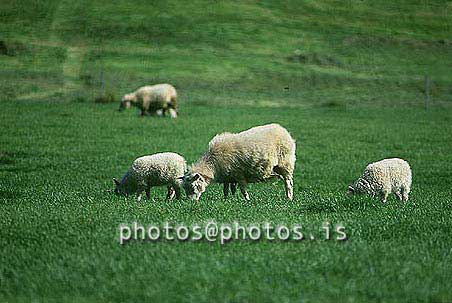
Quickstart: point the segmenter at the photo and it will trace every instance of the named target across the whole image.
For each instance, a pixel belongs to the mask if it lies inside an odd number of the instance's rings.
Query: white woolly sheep
[[[278,124],[270,124],[253,128],[236,134],[226,133],[217,135],[210,141],[208,150],[196,164],[192,165],[184,177],[183,186],[187,195],[193,199],[198,200],[209,184],[213,182],[224,184],[224,195],[227,196],[229,185],[233,194],[237,183],[244,198],[249,201],[249,195],[246,189],[248,183],[260,182],[276,176],[282,178],[285,182],[286,198],[293,200],[293,175],[295,163],[295,142],[287,130]]]
[[[390,159],[385,159],[368,165],[361,177],[348,188],[349,194],[362,193],[368,194],[373,196],[380,195],[383,202],[386,202],[388,195],[393,193],[401,200],[408,201],[412,180],[412,175],[410,165],[404,160],[397,158],[392,158]]]
[[[131,106],[135,106],[141,110],[141,115],[165,115],[167,110],[172,118],[177,118],[178,111],[177,104],[177,93],[174,87],[169,84],[158,84],[156,85],[142,87],[132,93],[127,94],[122,98],[119,109],[121,111],[130,108]]]
[[[182,178],[187,168],[186,162],[184,158],[178,154],[169,152],[164,152],[138,158],[133,163],[131,169],[129,169],[120,182],[114,178],[115,187],[114,194],[126,196],[133,194],[137,195],[139,202],[143,191],[146,191],[146,195],[149,200],[150,197],[150,189],[154,186],[162,186],[166,185],[168,189],[167,194],[167,199],[172,200],[175,194],[177,199],[181,198]]]

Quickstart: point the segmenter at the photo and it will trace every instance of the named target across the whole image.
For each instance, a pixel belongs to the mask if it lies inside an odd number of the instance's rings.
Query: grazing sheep
[[[285,182],[286,198],[293,200],[293,176],[295,161],[295,142],[287,130],[278,124],[271,124],[252,128],[236,134],[226,133],[217,135],[210,141],[208,150],[199,161],[190,167],[183,180],[183,186],[188,197],[198,200],[211,182],[224,183],[224,195],[227,196],[229,186],[234,194],[237,183],[245,200],[249,200],[249,195],[246,189],[247,183],[261,182],[275,176],[282,178]]]
[[[412,180],[412,175],[410,165],[405,161],[398,158],[393,158],[389,159],[385,159],[368,165],[360,178],[352,185],[348,187],[348,194],[362,193],[369,194],[373,196],[380,195],[383,202],[386,202],[388,195],[393,193],[401,200],[408,201]]]
[[[114,192],[118,195],[127,196],[133,194],[137,194],[138,200],[140,202],[142,193],[145,189],[147,198],[150,199],[150,190],[152,186],[162,186],[166,185],[168,189],[167,194],[167,199],[172,200],[175,194],[178,200],[181,196],[182,182],[181,180],[187,167],[185,159],[176,153],[164,152],[138,158],[133,162],[132,166],[124,176],[120,182],[114,178],[115,188]]]
[[[151,86],[144,86],[132,93],[127,94],[122,98],[119,109],[121,111],[125,109],[129,109],[132,105],[140,109],[141,109],[141,115],[165,115],[167,111],[172,118],[177,118],[178,111],[177,104],[177,93],[174,87],[169,84],[159,84]]]

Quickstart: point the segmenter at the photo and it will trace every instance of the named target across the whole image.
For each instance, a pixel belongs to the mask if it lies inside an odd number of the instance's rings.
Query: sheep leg
[[[152,114],[148,111],[150,110],[145,109],[141,109],[141,117],[148,116],[149,116]]]
[[[404,192],[403,196],[403,200],[404,202],[408,201],[409,197],[409,193],[408,192]]]
[[[176,97],[172,97],[169,101],[168,99],[168,105],[169,111],[171,118],[177,118],[178,114],[177,105],[177,99]]]
[[[388,193],[389,195],[388,191],[382,191],[381,196],[383,204],[384,203],[388,202],[387,201]]]
[[[401,191],[396,191],[395,194],[400,201],[404,200],[403,199],[403,197]]]
[[[286,196],[289,200],[293,200],[293,175],[291,172],[284,168],[280,166],[276,166],[274,167],[273,168],[273,172],[270,176],[276,176],[284,180],[285,186],[285,190]]]
[[[149,199],[150,199],[150,194],[151,186],[149,182],[146,186],[146,190],[145,188],[146,194],[146,198]]]
[[[223,185],[223,189],[224,199],[227,199],[229,191],[229,183],[225,182]]]
[[[166,199],[168,200],[172,200],[174,197],[176,193],[175,189],[171,186],[168,186],[167,189],[167,194]]]
[[[273,167],[271,172],[270,173],[270,177],[277,177],[283,180],[284,180],[285,176],[288,176],[292,175],[288,170],[281,166],[277,165]]]
[[[408,202],[409,194],[409,190],[408,190],[404,188],[402,188],[402,200],[406,202],[407,200]]]
[[[178,200],[182,199],[181,198],[181,187],[177,186],[175,186],[174,189],[177,201]]]
[[[286,196],[289,200],[293,200],[293,180],[292,176],[284,176],[285,186]]]
[[[245,199],[245,200],[249,201],[250,200],[249,195],[246,189],[247,184],[245,183],[247,182],[240,182],[239,185],[240,190]]]
[[[177,118],[177,112],[172,108],[169,109],[170,117],[173,118]]]
[[[230,190],[232,195],[235,195],[237,190],[237,183],[230,183]]]

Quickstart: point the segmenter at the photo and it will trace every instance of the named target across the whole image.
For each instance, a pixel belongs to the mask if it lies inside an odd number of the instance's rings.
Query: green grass
[[[207,107],[182,105],[179,120],[151,118],[139,119],[136,112],[117,113],[115,105],[38,102],[4,102],[1,113],[0,204],[0,298],[2,302],[22,302],[34,300],[49,302],[135,301],[234,302],[284,302],[288,301],[327,302],[449,302],[452,298],[449,282],[452,270],[450,231],[452,227],[451,216],[451,112],[447,110],[426,111],[421,108],[371,108],[313,107],[304,109]],[[237,131],[268,122],[278,122],[287,127],[297,141],[297,162],[295,174],[295,199],[290,203],[283,198],[283,184],[275,181],[250,187],[251,202],[238,198],[222,200],[221,185],[212,185],[198,203],[186,200],[165,202],[163,187],[152,191],[153,201],[138,203],[133,199],[118,198],[106,191],[113,186],[110,178],[121,176],[136,156],[169,150],[181,153],[191,163],[201,155],[212,135],[224,131]],[[303,224],[315,234],[325,221],[345,226],[349,239],[344,242],[318,240],[301,242],[235,241],[222,246],[218,243],[161,241],[156,243],[134,242],[121,246],[118,242],[118,224],[136,221],[143,224],[168,222],[190,224],[204,222],[211,219],[222,222]],[[406,205],[392,198],[385,204],[367,197],[346,197],[345,192],[348,184],[358,177],[368,162],[394,156],[405,158],[410,162],[414,175],[411,199]]]
[[[1,0],[0,11],[0,93],[0,302],[431,302],[451,302],[452,261],[451,256],[452,102],[451,52],[452,7],[450,1],[255,1],[133,1]],[[276,181],[250,186],[251,202],[238,197],[223,201],[221,185],[212,185],[198,203],[186,200],[166,202],[164,188],[152,189],[153,201],[140,202],[111,195],[112,177],[121,177],[136,157],[168,150],[182,154],[190,163],[198,159],[213,136],[224,131],[234,132],[271,122],[278,122],[287,128],[298,142],[294,202],[285,201],[283,183]],[[208,221],[245,223],[300,224],[317,236],[324,222],[345,225],[348,241],[320,240],[296,242],[234,241],[222,246],[217,242],[132,242],[122,246],[118,243],[120,223],[202,223]],[[387,204],[365,196],[347,197],[346,187],[360,175],[367,163],[392,156],[407,159],[414,170],[411,200],[405,204],[391,197]],[[174,83],[181,98],[179,119],[139,118],[134,110],[119,114],[116,104],[93,104],[103,90],[117,99],[140,86],[160,82]],[[431,105],[424,110],[425,74],[431,78]]]
[[[0,5],[2,28],[0,36],[13,51],[18,47],[34,50],[34,57],[18,52],[13,56],[0,56],[0,64],[16,72],[0,73],[0,90],[6,92],[0,95],[2,99],[35,100],[92,99],[99,93],[102,69],[106,75],[106,87],[118,97],[148,83],[171,82],[185,94],[197,93],[194,102],[201,104],[242,104],[244,95],[248,103],[260,103],[262,99],[271,99],[272,104],[299,106],[315,103],[339,102],[345,104],[371,105],[420,104],[424,99],[424,76],[429,75],[433,82],[431,94],[436,102],[449,106],[452,98],[450,70],[452,41],[450,35],[452,27],[451,4],[447,1],[396,1],[378,3],[357,0],[341,1],[321,1],[249,2],[169,1],[149,3],[149,1],[51,1],[5,0]],[[308,60],[292,60],[296,49]],[[62,52],[62,56],[54,56],[55,48]]]

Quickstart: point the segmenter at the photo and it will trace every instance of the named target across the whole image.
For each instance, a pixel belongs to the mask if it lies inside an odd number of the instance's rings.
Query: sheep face
[[[130,109],[131,107],[131,101],[135,100],[133,94],[127,94],[125,95],[124,95],[120,102],[119,111],[123,111],[125,109]]]
[[[187,196],[191,199],[196,201],[199,200],[202,194],[206,189],[207,185],[208,185],[204,177],[202,176],[198,173],[193,173],[195,174],[188,174],[184,176],[183,181],[183,187]]]
[[[118,181],[116,178],[113,178],[114,184],[115,185],[114,194],[118,196],[129,196],[132,191],[130,184]]]
[[[353,195],[356,193],[356,189],[352,186],[354,185],[349,185],[348,188],[347,195]]]
[[[120,196],[124,196],[125,194],[123,186],[121,186],[121,183],[115,178],[113,178],[114,186],[115,184],[114,194]]]
[[[351,185],[348,186],[348,190],[347,194],[350,195],[363,194],[370,193],[372,192],[372,188],[370,184],[366,179],[360,178],[358,180]]]
[[[129,109],[131,106],[131,102],[127,100],[122,99],[120,103],[119,110],[119,111],[123,111],[125,109]]]

